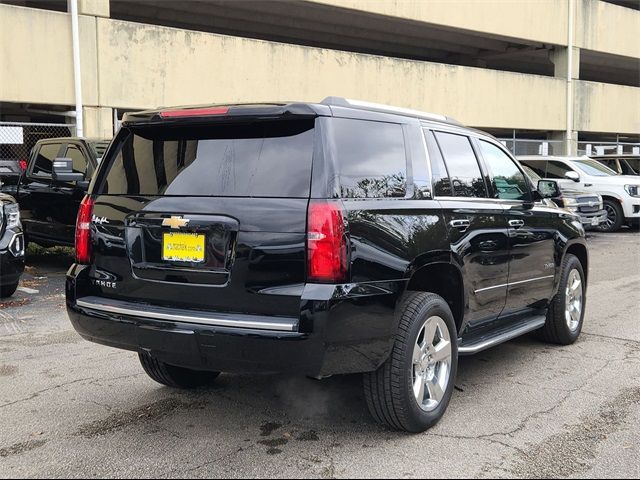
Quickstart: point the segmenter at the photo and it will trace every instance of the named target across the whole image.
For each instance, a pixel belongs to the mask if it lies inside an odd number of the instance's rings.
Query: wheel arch
[[[581,263],[586,280],[588,279],[589,271],[589,259],[588,250],[586,242],[578,241],[577,240],[568,244],[565,250],[563,257],[569,254],[576,256]]]
[[[463,275],[458,266],[450,262],[444,261],[433,261],[417,268],[411,272],[405,291],[417,291],[434,293],[442,297],[449,305],[453,314],[455,323],[459,334],[462,328],[464,319],[466,301]]]

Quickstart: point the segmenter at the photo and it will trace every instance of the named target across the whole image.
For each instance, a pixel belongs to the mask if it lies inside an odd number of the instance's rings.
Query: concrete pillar
[[[569,49],[565,47],[557,47],[550,51],[549,57],[554,66],[554,76],[557,78],[561,78],[566,79],[568,70],[567,67]],[[572,79],[574,80],[579,79],[580,55],[580,49],[576,47],[573,47],[572,52]]]
[[[548,140],[553,141],[563,141],[563,146],[559,154],[562,155],[576,156],[578,148],[578,132],[574,130],[571,134],[571,138],[569,140],[567,137],[566,131],[559,131],[550,133]],[[557,154],[555,147],[553,152]]]
[[[79,15],[84,15],[100,17],[110,17],[110,4],[109,0],[78,0],[78,11]]]
[[[569,48],[557,47],[551,51],[549,57],[554,66],[554,76],[558,78],[567,79],[570,94],[567,98],[566,113],[567,117],[572,116],[572,128],[569,132],[565,131],[561,132],[555,132],[551,134],[551,140],[562,140],[564,143],[564,154],[573,156],[577,155],[577,143],[578,133],[575,129],[576,109],[576,97],[575,88],[573,88],[573,81],[579,79],[580,61],[580,49],[576,47],[572,47],[571,69],[568,68],[569,56]],[[570,78],[567,77],[570,71]]]
[[[88,138],[105,138],[109,139],[113,137],[113,112],[111,108],[103,107],[96,107],[86,106],[83,108],[84,122],[84,136]]]

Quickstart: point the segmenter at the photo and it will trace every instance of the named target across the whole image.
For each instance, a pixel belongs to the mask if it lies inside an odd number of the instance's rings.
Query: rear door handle
[[[510,226],[517,229],[523,227],[525,223],[524,220],[519,220],[513,219],[508,221],[509,225]]]
[[[450,226],[454,228],[458,229],[463,232],[467,230],[470,226],[470,221],[466,219],[456,219],[450,221]]]

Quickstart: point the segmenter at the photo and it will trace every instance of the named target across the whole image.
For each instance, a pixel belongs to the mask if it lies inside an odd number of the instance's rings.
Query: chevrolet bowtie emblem
[[[169,227],[173,229],[178,229],[187,226],[190,220],[182,217],[176,216],[172,216],[172,217],[163,219],[162,226]]]

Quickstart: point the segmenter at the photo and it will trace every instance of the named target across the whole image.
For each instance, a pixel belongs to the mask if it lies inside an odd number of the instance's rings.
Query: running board
[[[544,315],[531,317],[516,323],[505,326],[491,332],[476,336],[472,336],[467,338],[463,337],[460,342],[458,351],[459,355],[472,355],[482,351],[513,339],[540,328],[544,326],[546,319]]]

